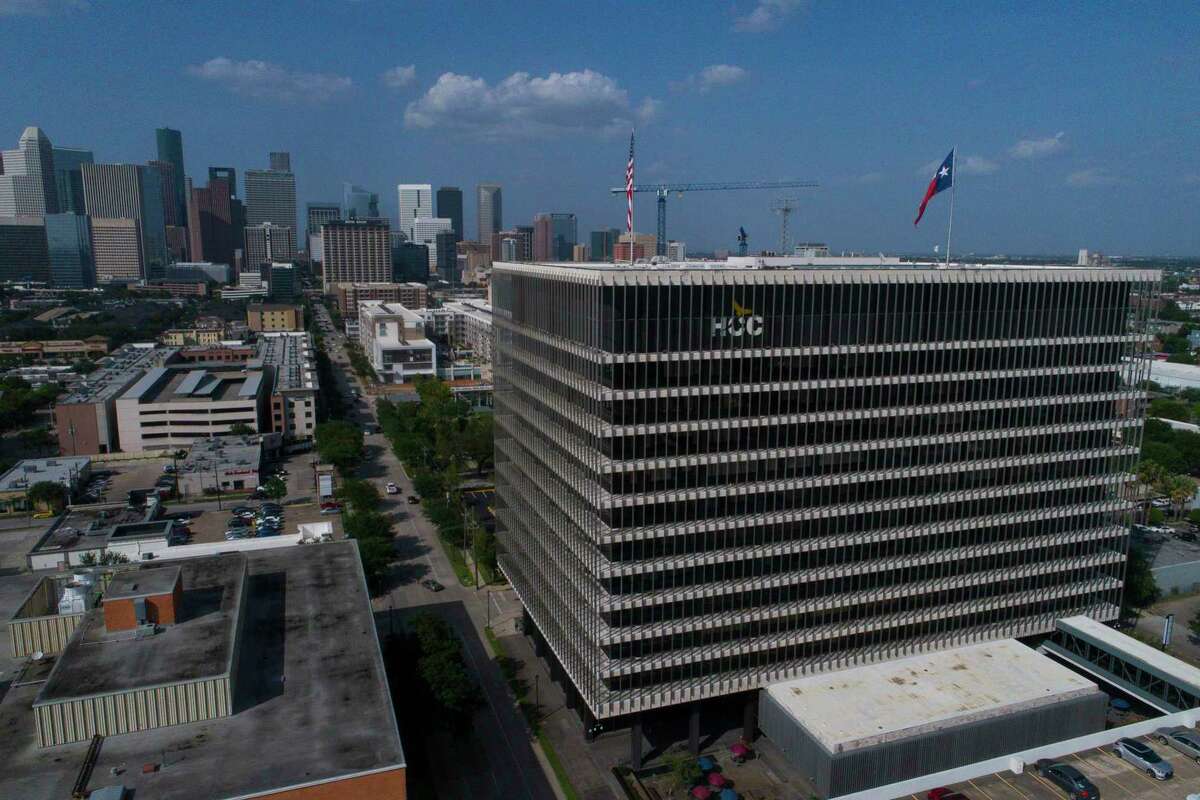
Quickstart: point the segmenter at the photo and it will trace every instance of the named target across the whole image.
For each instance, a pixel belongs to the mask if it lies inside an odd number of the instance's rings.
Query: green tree
[[[1171,501],[1177,516],[1182,516],[1183,506],[1195,496],[1197,489],[1196,482],[1186,475],[1173,475],[1164,485],[1165,491]]]
[[[31,504],[40,509],[52,511],[56,513],[61,512],[66,505],[68,500],[66,487],[62,484],[52,481],[40,481],[31,485],[28,490],[28,498]]]
[[[1191,365],[1196,365],[1197,361],[1195,355],[1189,351],[1184,351],[1180,352],[1175,352],[1170,354],[1167,359],[1167,362]]]
[[[477,470],[481,473],[492,465],[494,458],[494,427],[492,413],[475,413],[468,419],[464,433],[464,445],[467,456],[475,463]]]
[[[460,730],[469,722],[474,711],[481,703],[482,695],[466,669],[462,653],[462,644],[446,621],[426,612],[414,616],[410,622],[418,645],[417,674],[438,710],[440,719],[444,720],[452,729]]]
[[[1188,620],[1188,628],[1194,638],[1195,637],[1200,638],[1200,611],[1198,611]]]
[[[424,498],[435,498],[440,499],[444,493],[444,489],[439,474],[433,472],[427,469],[420,469],[413,474],[413,486],[418,495]]]
[[[1167,398],[1157,398],[1151,401],[1147,412],[1148,416],[1170,419],[1185,422],[1191,421],[1192,417],[1191,406],[1185,402]]]
[[[343,527],[347,535],[353,538],[361,540],[371,539],[391,541],[393,537],[392,525],[388,517],[375,511],[352,511],[343,518]]]
[[[338,498],[351,506],[354,511],[373,511],[378,507],[381,497],[375,486],[366,480],[356,479],[346,479],[335,493]]]
[[[275,500],[282,498],[287,495],[287,483],[281,478],[276,476],[269,479],[262,487],[264,494],[269,498]]]
[[[320,424],[315,428],[314,437],[317,449],[322,458],[336,467],[344,474],[349,474],[360,461],[363,454],[363,432],[360,428],[346,421],[337,420]]]
[[[1188,521],[1196,525],[1200,525],[1200,509],[1193,509],[1189,511],[1188,517]]]
[[[473,557],[481,566],[485,567],[489,574],[494,575],[496,570],[496,542],[495,535],[480,526],[476,526],[473,538]]]
[[[1131,547],[1128,556],[1124,587],[1123,606],[1128,610],[1143,609],[1151,605],[1158,600],[1161,594],[1150,568],[1149,563],[1139,547]]]
[[[665,756],[664,760],[668,774],[674,787],[681,792],[687,792],[702,780],[702,774],[697,762],[696,758],[687,753],[673,752]]]
[[[361,561],[369,589],[373,595],[378,595],[386,588],[387,576],[396,555],[391,541],[378,538],[360,538],[357,542]]]
[[[253,435],[255,432],[253,428],[245,423],[239,422],[234,424],[230,427],[229,434],[234,435]]]

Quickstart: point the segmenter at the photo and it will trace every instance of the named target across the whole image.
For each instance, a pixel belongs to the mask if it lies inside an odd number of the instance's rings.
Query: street
[[[366,454],[356,476],[373,482],[382,496],[380,511],[394,519],[397,562],[393,567],[390,592],[373,600],[382,634],[400,627],[408,616],[424,610],[444,618],[462,639],[467,665],[483,691],[485,702],[476,714],[469,742],[451,740],[423,721],[405,717],[403,707],[396,711],[406,742],[422,736],[430,759],[429,770],[438,798],[557,798],[560,792],[534,751],[527,728],[508,691],[503,675],[485,647],[484,626],[508,625],[520,615],[519,603],[511,590],[469,589],[461,586],[438,541],[437,531],[416,506],[406,503],[407,496],[416,492],[383,434],[371,432],[364,437]],[[338,389],[345,397],[355,388],[361,396],[342,416],[357,425],[373,424],[371,430],[378,430],[374,402],[350,368],[344,349],[345,337],[339,332],[324,334]],[[434,593],[419,582],[431,576],[446,588]],[[389,480],[399,485],[400,494],[388,495],[383,489]],[[330,320],[324,307],[316,306],[317,323]]]

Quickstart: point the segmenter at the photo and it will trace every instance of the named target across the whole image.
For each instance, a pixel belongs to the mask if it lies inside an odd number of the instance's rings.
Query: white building
[[[398,184],[399,215],[399,228],[412,242],[412,229],[413,221],[417,218],[423,217],[427,218],[435,216],[431,184]]]
[[[437,234],[443,232],[452,232],[452,222],[449,218],[427,217],[419,217],[412,220],[411,230],[409,234],[409,241],[419,245],[423,244],[428,247],[429,272],[433,273],[437,267]]]
[[[125,452],[173,448],[189,445],[198,439],[230,433],[234,425],[243,424],[256,432],[262,430],[260,420],[266,418],[267,388],[263,371],[244,369],[237,364],[224,367],[157,367],[150,370],[115,401],[119,440]]]
[[[436,376],[436,345],[426,337],[423,316],[398,304],[370,300],[359,303],[360,341],[363,350],[381,381],[387,383],[407,383],[418,375]]]
[[[687,252],[686,243],[682,241],[670,240],[667,246],[667,252],[666,254],[671,261],[685,261]]]

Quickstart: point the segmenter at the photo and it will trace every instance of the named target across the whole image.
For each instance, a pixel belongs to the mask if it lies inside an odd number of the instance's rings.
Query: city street
[[[433,612],[447,621],[462,639],[467,663],[484,693],[485,703],[476,715],[469,742],[452,741],[421,721],[405,717],[403,708],[398,709],[398,718],[407,741],[424,736],[438,798],[553,798],[561,796],[559,788],[535,752],[525,723],[509,693],[502,673],[486,648],[484,629],[489,621],[495,629],[512,631],[521,608],[512,590],[469,589],[461,586],[437,539],[437,532],[416,506],[407,504],[406,497],[414,492],[412,484],[382,433],[365,435],[366,454],[357,475],[374,483],[382,495],[381,511],[391,516],[395,523],[397,562],[393,569],[390,592],[374,600],[383,635],[402,626],[405,618],[419,611]],[[343,418],[360,425],[377,422],[373,397],[368,397],[345,357],[342,333],[324,334],[333,364],[337,389],[346,397],[351,389],[357,389],[362,397],[348,409]],[[611,797],[600,771],[589,761],[585,764],[571,763],[568,770],[582,796],[595,799]],[[432,577],[446,588],[433,592],[419,583]],[[392,480],[401,488],[398,495],[386,495],[384,485]],[[317,306],[316,320],[329,320],[324,309]],[[588,786],[601,786],[601,792],[584,790]],[[541,678],[551,695],[548,677]]]

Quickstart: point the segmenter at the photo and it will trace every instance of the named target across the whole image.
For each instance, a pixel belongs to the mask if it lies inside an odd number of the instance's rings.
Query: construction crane
[[[666,199],[669,194],[674,193],[681,197],[684,192],[798,188],[815,188],[819,186],[816,182],[791,180],[793,181],[759,181],[662,184],[643,184],[634,186],[633,191],[639,193],[654,192],[657,196],[657,231],[656,254],[660,256],[666,255],[667,240],[666,235]],[[618,187],[610,190],[615,194],[626,193],[626,187]]]
[[[799,200],[796,198],[789,197],[779,199],[773,202],[771,207],[773,211],[780,214],[781,218],[780,248],[779,255],[784,256],[789,255],[790,243],[788,226],[790,214],[797,209]]]
[[[739,227],[739,232],[737,237],[738,247],[738,252],[739,256],[746,256],[748,251],[748,236],[744,228],[745,227]]]

